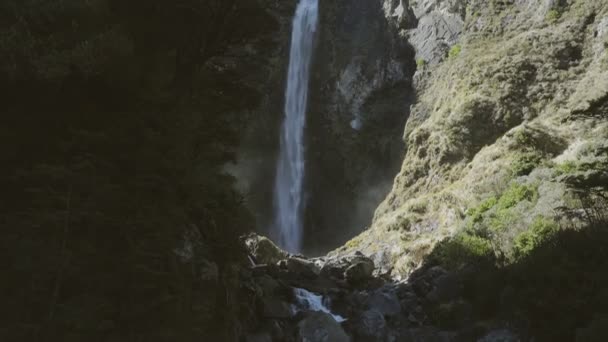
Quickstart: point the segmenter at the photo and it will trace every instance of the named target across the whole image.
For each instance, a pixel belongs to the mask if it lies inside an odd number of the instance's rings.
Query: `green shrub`
[[[503,210],[508,209],[516,205],[520,202],[527,200],[532,202],[536,200],[538,196],[538,191],[537,186],[529,185],[524,185],[515,183],[503,193],[497,204],[498,208]]]
[[[489,228],[492,233],[497,233],[504,232],[511,228],[516,224],[520,217],[520,215],[513,210],[509,208],[505,209],[500,209],[495,212],[491,217],[489,224]]]
[[[471,221],[474,223],[480,222],[483,218],[483,214],[489,210],[496,205],[498,201],[496,197],[492,196],[494,197],[489,198],[481,203],[477,207],[469,209],[467,213],[471,218]]]
[[[533,141],[531,134],[527,130],[523,129],[520,129],[514,133],[514,138],[518,145],[521,146],[527,146],[532,145]]]
[[[517,236],[514,242],[513,253],[515,258],[519,259],[528,255],[537,247],[547,240],[548,238],[558,230],[558,225],[552,220],[541,216],[537,216],[528,231],[523,232]]]
[[[513,174],[517,176],[522,176],[529,175],[541,162],[543,158],[539,153],[533,152],[528,152],[518,156],[514,161],[512,168]]]
[[[451,238],[444,240],[437,245],[430,256],[432,261],[449,269],[454,269],[470,263],[491,259],[494,255],[492,245],[490,240],[472,234],[466,231],[464,231]]]
[[[559,175],[570,174],[576,172],[578,168],[577,164],[573,161],[567,161],[565,162],[557,165],[555,169],[558,176]]]
[[[462,48],[460,44],[455,44],[457,45],[452,46],[450,50],[449,49],[448,57],[451,58],[455,58],[459,56],[462,50]]]
[[[559,10],[555,9],[551,9],[546,15],[546,20],[550,22],[554,22],[558,20],[561,16],[561,12]]]
[[[532,185],[523,185],[514,183],[498,198],[492,197],[484,201],[476,207],[468,210],[467,214],[470,218],[467,225],[468,230],[478,236],[486,238],[493,234],[504,231],[516,224],[520,217],[520,214],[511,209],[521,202],[526,200],[532,202],[536,202],[538,195],[538,191],[536,186]]]
[[[418,68],[422,68],[426,66],[427,65],[427,61],[422,58],[420,58],[416,60],[416,64]]]

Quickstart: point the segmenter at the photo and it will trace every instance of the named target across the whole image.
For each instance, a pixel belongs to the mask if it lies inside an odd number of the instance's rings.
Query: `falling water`
[[[313,50],[313,40],[317,28],[318,16],[318,0],[300,0],[293,22],[292,36],[286,94],[285,111],[285,117],[281,133],[280,153],[277,165],[277,174],[275,184],[274,204],[275,226],[275,237],[281,246],[291,252],[299,252],[301,246],[302,232],[303,184],[304,176],[304,130],[311,62]]]
[[[294,311],[296,312],[301,311],[311,311],[324,312],[332,316],[336,322],[340,323],[346,321],[346,319],[339,315],[333,314],[327,307],[324,302],[323,296],[315,294],[311,292],[304,289],[299,288],[295,288],[294,292],[296,299],[297,304]]]

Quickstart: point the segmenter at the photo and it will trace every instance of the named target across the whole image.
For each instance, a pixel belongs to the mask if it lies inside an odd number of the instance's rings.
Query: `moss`
[[[537,247],[543,243],[558,230],[558,225],[552,220],[538,215],[535,219],[529,229],[529,230],[523,232],[516,237],[514,243],[513,252],[515,259],[520,259],[528,255]]]
[[[455,44],[457,45],[452,46],[450,50],[449,49],[448,57],[451,58],[455,58],[459,56],[462,50],[462,46],[459,44]]]
[[[420,58],[416,60],[416,64],[419,69],[420,69],[426,66],[427,65],[427,61],[425,59],[421,58]]]

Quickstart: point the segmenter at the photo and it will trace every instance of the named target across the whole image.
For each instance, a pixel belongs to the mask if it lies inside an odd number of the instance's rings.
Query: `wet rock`
[[[349,342],[350,339],[341,326],[335,321],[331,315],[321,312],[309,312],[303,320],[298,323],[297,342]]]
[[[289,318],[293,315],[293,311],[290,305],[278,298],[272,297],[262,297],[263,311],[263,316],[266,318]]]
[[[353,326],[354,333],[358,340],[365,341],[383,341],[387,333],[387,323],[383,315],[379,310],[371,309],[362,313]]]
[[[288,253],[282,250],[278,247],[269,239],[263,236],[255,234],[250,234],[245,240],[245,244],[249,252],[254,258],[254,262],[258,264],[275,264],[279,261],[288,257]]]

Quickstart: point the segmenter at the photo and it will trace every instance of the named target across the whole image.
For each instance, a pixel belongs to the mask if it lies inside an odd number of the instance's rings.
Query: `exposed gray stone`
[[[255,234],[250,234],[245,240],[245,244],[250,254],[255,258],[255,262],[259,264],[274,264],[283,259],[288,258],[288,253],[282,250],[278,247],[269,239],[263,236]]]
[[[310,278],[316,277],[321,271],[318,265],[311,261],[307,259],[296,257],[291,257],[286,260],[286,267],[289,271],[302,276]]]
[[[376,291],[369,297],[367,301],[367,305],[372,309],[376,310],[386,316],[393,316],[397,315],[401,313],[401,307],[399,299],[394,289],[385,287],[380,289]]]
[[[331,315],[321,312],[311,312],[302,320],[298,324],[297,342],[348,342],[351,340],[339,324],[335,321]]]

